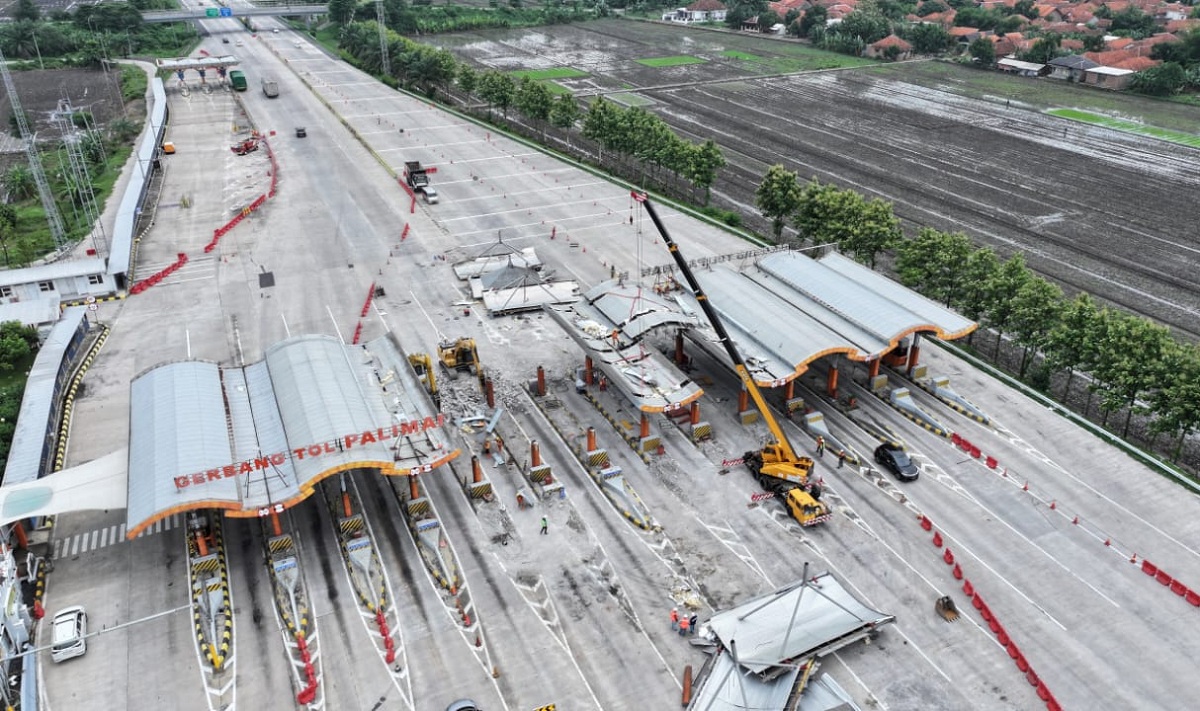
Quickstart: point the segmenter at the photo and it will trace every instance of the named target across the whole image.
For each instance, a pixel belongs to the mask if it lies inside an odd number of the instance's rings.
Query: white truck
[[[262,90],[265,96],[269,98],[276,98],[279,94],[278,82],[272,78],[263,78],[261,81]]]

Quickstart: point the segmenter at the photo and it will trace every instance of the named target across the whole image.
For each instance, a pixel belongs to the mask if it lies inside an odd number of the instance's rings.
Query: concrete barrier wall
[[[168,116],[166,95],[162,80],[156,77],[151,80],[151,97],[147,119],[148,124],[135,148],[135,167],[122,197],[114,225],[108,268],[108,273],[114,276],[119,289],[126,288],[125,280],[130,268],[136,223],[153,173],[155,156],[162,139]]]

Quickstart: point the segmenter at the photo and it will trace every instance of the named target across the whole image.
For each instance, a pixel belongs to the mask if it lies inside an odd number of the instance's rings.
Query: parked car
[[[446,709],[446,711],[482,711],[476,702],[469,699],[461,699],[451,703]]]
[[[919,476],[919,470],[902,448],[889,444],[882,444],[874,451],[874,458],[877,463],[890,471],[898,479],[902,481],[915,481]]]
[[[296,137],[300,138],[304,138],[307,134],[306,132],[306,128],[302,126],[298,126],[296,129]]]
[[[73,606],[62,610],[53,617],[52,624],[52,641],[51,656],[53,662],[58,663],[74,657],[83,655],[86,651],[87,619],[86,611],[83,606]]]

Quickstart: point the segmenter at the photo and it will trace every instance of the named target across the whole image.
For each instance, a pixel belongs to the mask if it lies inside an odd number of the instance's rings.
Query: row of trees
[[[903,239],[898,218],[894,215],[891,203],[878,198],[868,200],[854,190],[840,189],[831,184],[822,184],[815,178],[805,185],[801,184],[797,174],[780,165],[770,167],[756,191],[756,203],[762,215],[771,220],[774,237],[780,241],[785,226],[791,222],[797,230],[800,244],[809,239],[815,244],[838,243],[842,250],[873,267],[878,254],[894,247]]]
[[[383,80],[401,83],[430,95],[456,87],[468,100],[477,99],[486,103],[489,114],[497,109],[506,120],[513,108],[542,136],[551,125],[565,132],[570,146],[570,132],[581,124],[582,136],[599,145],[601,162],[616,163],[617,172],[636,173],[643,186],[665,186],[670,181],[684,181],[694,191],[703,191],[703,203],[708,203],[709,191],[726,159],[713,140],[695,144],[680,138],[661,118],[641,108],[626,108],[599,97],[584,112],[570,93],[556,94],[543,82],[526,77],[519,79],[497,70],[480,71],[456,60],[451,52],[414,42],[388,31],[388,51],[393,72]],[[373,22],[355,22],[343,27],[338,47],[354,62],[371,73],[383,74],[377,24]]]
[[[491,0],[492,9],[450,5],[431,5],[429,0],[411,3],[406,0],[383,0],[385,23],[389,29],[407,35],[470,31],[489,28],[506,28],[568,23],[607,14],[607,7],[600,3],[590,3],[586,6],[577,2],[569,6],[564,3],[546,3],[541,7],[524,8],[521,0],[505,0],[503,7],[497,0]],[[330,0],[328,7],[330,20],[343,27],[355,22],[364,22],[377,19],[374,3],[361,3],[357,0]]]
[[[78,66],[99,66],[102,58],[182,48],[181,42],[194,37],[196,33],[181,24],[146,25],[141,18],[140,10],[167,9],[175,5],[173,0],[133,0],[127,3],[106,3],[81,5],[72,12],[56,10],[44,16],[33,0],[19,0],[14,8],[13,21],[0,25],[0,48],[9,59],[33,59],[42,60],[63,58]]]
[[[1184,440],[1200,427],[1200,347],[1175,340],[1167,328],[1123,311],[1100,306],[1085,292],[1068,301],[1059,287],[1032,273],[1019,253],[1002,262],[990,248],[975,248],[966,234],[924,229],[897,247],[896,268],[902,282],[980,322],[997,332],[997,354],[1005,336],[1022,349],[1016,373],[1022,379],[1033,370],[1033,383],[1048,390],[1053,373],[1066,374],[1058,399],[1067,403],[1077,373],[1086,373],[1089,393],[1085,412],[1096,394],[1105,426],[1113,413],[1126,412],[1121,434],[1126,437],[1134,414],[1148,417],[1147,428],[1153,437],[1166,434],[1174,440],[1172,458],[1178,458]]]

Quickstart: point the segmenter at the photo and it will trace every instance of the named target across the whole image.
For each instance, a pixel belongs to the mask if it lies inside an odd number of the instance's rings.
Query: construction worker
[[[818,457],[823,457],[825,449],[825,441],[823,437],[819,435],[816,439],[816,452]]]
[[[837,468],[843,468],[846,457],[846,454],[844,450],[839,449],[837,457],[838,459],[838,463]]]
[[[548,535],[548,520],[546,516],[541,516],[541,524],[540,535]]]
[[[679,636],[687,636],[689,633],[690,622],[688,617],[681,617],[679,621]]]
[[[673,608],[670,613],[671,628],[673,631],[678,629],[679,623],[679,613],[677,608]]]
[[[695,612],[689,616],[689,624],[690,634],[695,635],[698,624],[698,616]]]

